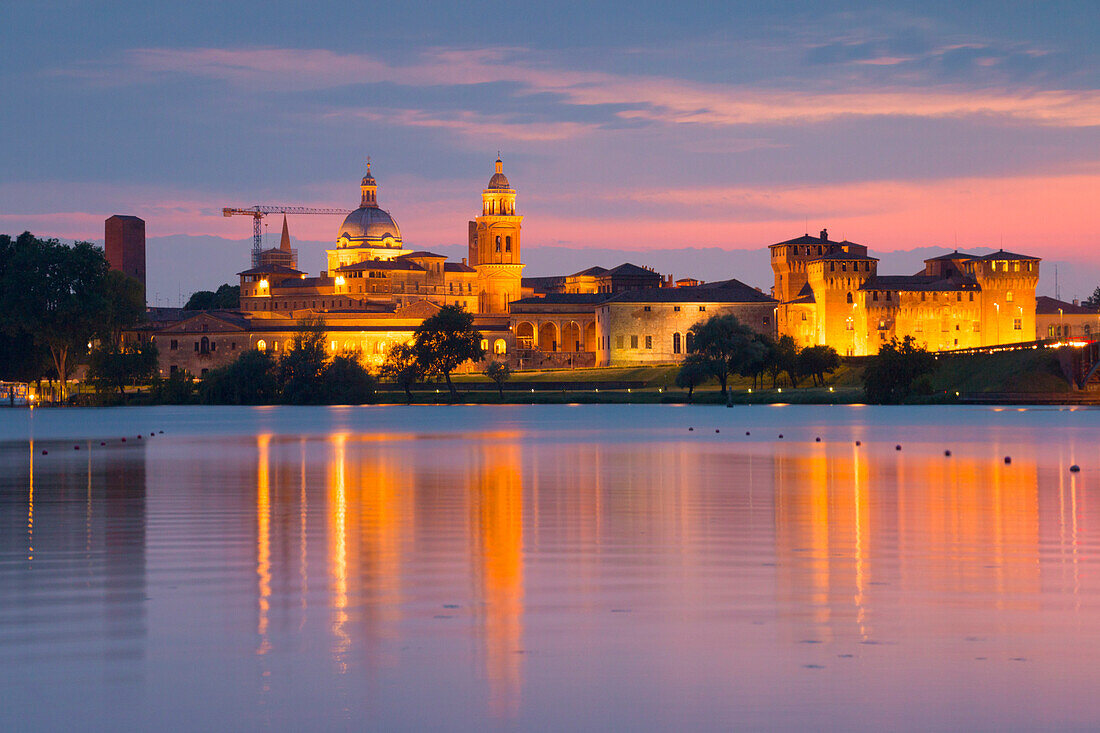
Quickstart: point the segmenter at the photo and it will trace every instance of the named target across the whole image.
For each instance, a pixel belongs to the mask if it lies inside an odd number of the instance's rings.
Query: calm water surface
[[[494,729],[1095,729],[1100,726],[1099,410],[1049,408],[689,407],[587,406],[299,408],[128,408],[104,410],[0,411],[0,730]]]

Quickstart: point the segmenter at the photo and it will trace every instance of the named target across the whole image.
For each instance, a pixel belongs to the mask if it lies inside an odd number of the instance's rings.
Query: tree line
[[[110,268],[103,251],[89,242],[66,245],[55,239],[41,239],[26,231],[16,238],[0,234],[0,381],[37,382],[57,379],[64,400],[67,381],[77,366],[86,362],[93,348],[101,349],[105,356],[124,354],[120,334],[145,319],[144,293],[138,281]]]
[[[770,378],[772,388],[777,388],[784,376],[791,387],[796,387],[808,377],[815,386],[824,386],[826,376],[841,366],[841,360],[834,348],[827,346],[816,346],[800,348],[790,336],[782,336],[777,341],[755,331],[732,315],[716,315],[691,327],[689,333],[691,345],[677,375],[676,385],[688,390],[690,399],[695,388],[712,379],[718,380],[722,396],[727,396],[728,381],[733,374],[752,379],[754,388],[764,383],[765,377]]]

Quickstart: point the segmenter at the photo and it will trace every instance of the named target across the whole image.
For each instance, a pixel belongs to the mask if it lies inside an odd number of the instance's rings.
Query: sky
[[[398,220],[406,243],[414,248],[459,250],[499,150],[524,215],[524,249],[560,247],[563,272],[586,267],[584,251],[618,251],[663,253],[700,247],[731,251],[729,276],[769,244],[820,229],[868,245],[877,254],[928,247],[1003,248],[1092,269],[1100,267],[1100,10],[1099,2],[688,2],[287,3],[283,2],[70,2],[15,0],[0,5],[5,50],[0,76],[0,231],[101,241],[105,217],[122,212],[146,218],[149,240],[174,243],[149,280],[226,282],[248,258],[249,219],[222,217],[220,208],[261,203],[355,208],[367,156],[380,185],[378,202]],[[300,215],[289,224],[308,270],[317,270],[336,235],[340,217]]]

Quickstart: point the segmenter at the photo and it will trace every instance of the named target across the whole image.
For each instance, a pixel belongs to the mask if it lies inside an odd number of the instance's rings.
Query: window
[[[691,352],[693,348],[694,342],[694,336],[690,331],[686,334],[685,343],[685,347],[687,352]]]
[[[1013,302],[1014,300],[1014,295],[1012,291],[1007,291],[1006,296],[1006,302]]]
[[[681,354],[681,334],[677,332],[673,334],[673,354]]]
[[[680,312],[681,308],[679,305],[673,307],[674,312]]]
[[[199,343],[200,342],[196,341],[194,343],[194,351],[197,352],[199,351]]]
[[[624,336],[619,334],[616,338],[616,348],[620,349],[624,349]]]
[[[972,331],[976,333],[980,333],[980,325],[981,325],[979,321],[974,321]]]
[[[885,331],[887,327],[886,322],[884,319],[880,319],[878,326],[879,331]]]
[[[926,301],[926,293],[922,291],[921,294],[921,302]]]
[[[974,294],[975,293],[971,292],[969,294],[969,301],[972,302],[973,302],[974,298]]]
[[[1049,325],[1047,330],[1048,334],[1048,337],[1053,337],[1056,335],[1055,331],[1055,327],[1053,324]]]
[[[510,235],[505,238],[505,252],[512,252],[512,239]]]
[[[501,236],[497,235],[495,238],[495,251],[499,253],[500,251],[501,253]]]
[[[630,340],[630,349],[638,349],[639,340],[638,335],[631,335]]]
[[[699,306],[698,309],[699,312],[705,312],[706,310],[706,306]]]
[[[922,321],[917,321],[913,330],[917,333],[923,333],[924,330]]]
[[[1022,330],[1022,318],[1015,318],[1013,322],[1013,330],[1019,331]]]
[[[846,302],[849,304],[853,304],[854,302],[853,296],[851,292],[848,292],[846,296]]]
[[[175,338],[170,341],[170,350],[177,350],[178,348],[178,342]]]
[[[648,349],[652,349],[652,336],[650,335],[646,335],[645,338],[645,348]]]
[[[846,330],[849,331],[853,331],[854,329],[854,324],[853,319],[849,317],[846,321]]]
[[[801,314],[801,319],[802,321],[806,321],[807,319],[807,314],[803,311]]]
[[[892,295],[890,291],[885,292],[885,300],[887,301],[891,301],[892,299]]]
[[[268,348],[264,339],[258,340],[256,345],[258,350],[264,351]]]
[[[174,364],[170,366],[170,374],[176,374],[178,371],[178,367]]]
[[[645,312],[650,312],[651,310],[651,306],[647,306],[649,305],[643,307]]]
[[[963,293],[960,292],[956,293],[956,298],[957,302],[961,302],[962,300],[962,294]]]

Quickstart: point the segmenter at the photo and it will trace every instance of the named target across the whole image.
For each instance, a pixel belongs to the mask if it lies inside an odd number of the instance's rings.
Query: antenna
[[[1057,300],[1061,300],[1059,280],[1058,273],[1058,267],[1056,263],[1055,268],[1055,297]]]

